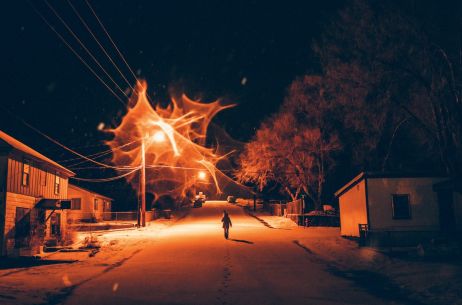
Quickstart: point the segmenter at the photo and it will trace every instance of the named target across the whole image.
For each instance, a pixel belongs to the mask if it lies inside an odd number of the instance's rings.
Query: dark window
[[[60,177],[57,175],[55,175],[54,193],[57,194],[61,193],[60,192]]]
[[[81,198],[72,198],[71,201],[71,210],[81,210]]]
[[[409,194],[393,194],[392,196],[393,214],[393,218],[396,219],[410,219],[411,217]]]
[[[94,210],[98,210],[98,199],[95,198],[94,201]]]
[[[41,172],[40,170],[40,185],[42,186],[46,186],[47,182],[46,180],[47,176],[47,172],[42,170]]]
[[[23,186],[27,186],[29,185],[30,175],[30,161],[26,160],[24,160],[23,163],[22,180],[22,184]]]

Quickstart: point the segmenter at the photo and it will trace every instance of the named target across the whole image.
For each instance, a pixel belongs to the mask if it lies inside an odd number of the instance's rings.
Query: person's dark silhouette
[[[221,221],[222,221],[223,225],[224,232],[224,236],[227,240],[229,236],[229,229],[230,225],[232,228],[232,223],[230,218],[226,210],[224,210],[223,217]]]

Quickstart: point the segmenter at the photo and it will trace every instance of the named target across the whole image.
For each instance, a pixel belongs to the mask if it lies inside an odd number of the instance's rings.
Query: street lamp
[[[159,130],[160,131],[155,132],[153,136],[152,135],[152,140],[155,142],[160,143],[165,141],[166,140],[165,135],[165,133],[164,132]]]
[[[140,185],[141,203],[141,207],[137,208],[139,212],[141,210],[140,216],[137,217],[138,223],[138,228],[141,224],[142,228],[146,226],[146,193],[146,156],[145,141],[148,136],[147,136],[142,139],[141,144],[141,160]],[[159,130],[153,134],[150,138],[153,142],[160,143],[165,141],[166,137],[163,131]]]
[[[199,180],[205,180],[207,175],[205,171],[199,171],[197,176]]]

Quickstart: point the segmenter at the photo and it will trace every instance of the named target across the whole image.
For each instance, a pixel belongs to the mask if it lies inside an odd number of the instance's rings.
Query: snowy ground
[[[393,258],[368,248],[360,248],[353,242],[340,237],[338,228],[308,228],[298,227],[288,219],[259,212],[253,216],[243,212],[240,207],[219,202],[207,202],[203,208],[192,209],[190,214],[178,222],[178,217],[171,220],[155,220],[147,228],[94,233],[102,249],[92,258],[88,252],[57,253],[47,256],[45,260],[38,261],[39,265],[19,268],[0,266],[0,304],[99,304],[304,304],[449,304],[461,304],[462,275],[460,263],[423,262],[418,260]],[[221,213],[225,207],[230,213],[233,223],[229,240],[225,240],[220,226]],[[81,241],[90,233],[80,233]]]
[[[62,297],[68,294],[73,288],[110,271],[143,249],[147,244],[155,242],[162,230],[172,225],[180,218],[184,217],[185,211],[180,211],[169,220],[161,219],[151,222],[147,228],[106,231],[78,233],[77,241],[72,247],[77,249],[84,244],[85,237],[95,239],[101,247],[94,256],[90,250],[81,252],[65,252],[45,253],[42,260],[30,261],[25,262],[29,266],[13,268],[0,268],[0,304],[4,305],[13,304],[59,304]],[[25,263],[23,262],[17,262],[18,266]],[[16,260],[12,260],[12,264],[16,264]]]
[[[370,280],[383,286],[388,285],[389,289],[401,290],[402,294],[407,294],[406,298],[418,304],[439,304],[443,305],[454,304],[462,304],[462,261],[459,259],[447,261],[428,261],[410,254],[381,252],[375,249],[366,247],[358,247],[357,242],[342,238],[338,228],[316,227],[305,228],[297,226],[293,221],[284,217],[273,216],[259,209],[257,212],[248,212],[275,228],[294,229],[303,232],[297,240],[297,244],[334,270],[341,276],[357,281]]]

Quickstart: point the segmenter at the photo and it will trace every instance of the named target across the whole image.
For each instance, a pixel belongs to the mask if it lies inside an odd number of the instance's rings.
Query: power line
[[[92,7],[88,1],[89,0],[85,0],[86,3],[89,8],[97,20],[103,30],[104,31],[116,50],[121,58],[124,62],[129,70],[132,74],[135,79],[137,79],[136,75],[130,67],[128,63],[125,59],[123,55],[111,37],[101,21]]]
[[[119,100],[122,105],[126,106],[125,102],[117,95],[101,77],[92,69],[89,65],[73,48],[65,39],[48,21],[33,5],[30,1],[28,1],[31,6],[34,10],[41,18],[47,25],[60,39],[71,51],[84,65],[87,69],[89,69],[102,84]]]
[[[82,47],[93,60],[106,75],[112,82],[116,87],[120,91],[128,98],[129,98],[125,92],[124,91],[104,68],[101,64],[94,56],[91,52],[80,39],[64,20],[60,15],[54,8],[47,0],[43,0],[46,4],[52,11],[57,18],[58,18],[68,31]]]
[[[133,167],[121,166],[123,167],[112,166],[99,162],[88,157],[75,151],[54,139],[49,136],[33,126],[15,114],[13,113],[7,108],[0,104],[0,106],[4,109],[14,117],[25,125],[41,135],[50,141],[70,152],[82,158],[101,166],[106,168],[119,169],[125,170],[126,169],[133,169],[137,167]]]
[[[70,177],[72,179],[81,181],[92,182],[108,182],[120,179],[132,174],[141,168],[140,166],[131,171],[118,176],[107,178],[103,178],[97,179],[99,178],[92,179],[88,178],[84,178]]]
[[[134,91],[134,88],[119,68],[117,64],[116,64],[103,46],[97,38],[96,36],[90,28],[83,18],[79,13],[73,4],[68,0],[67,1],[68,3],[71,7],[74,12],[88,31],[97,43],[101,49],[116,69],[131,89]]]

